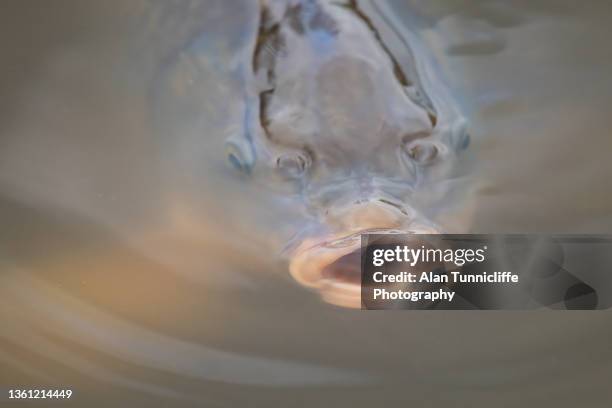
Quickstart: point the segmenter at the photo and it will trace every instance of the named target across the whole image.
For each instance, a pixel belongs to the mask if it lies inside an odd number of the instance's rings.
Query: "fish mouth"
[[[317,290],[324,301],[339,306],[350,308],[361,308],[361,236],[365,234],[439,234],[440,232],[428,226],[423,226],[418,228],[402,229],[374,228],[362,230],[344,235],[323,237],[318,239],[313,238],[304,240],[296,249],[290,258],[289,269],[291,276],[302,285]]]

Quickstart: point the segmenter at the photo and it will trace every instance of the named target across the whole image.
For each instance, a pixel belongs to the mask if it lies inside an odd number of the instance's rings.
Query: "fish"
[[[226,146],[228,163],[239,172],[265,186],[283,187],[280,194],[291,196],[295,204],[303,207],[308,219],[281,252],[288,262],[289,273],[301,285],[316,290],[326,302],[345,307],[360,307],[360,236],[369,233],[437,234],[449,231],[429,216],[423,197],[427,195],[439,204],[445,200],[444,195],[431,194],[432,186],[442,186],[452,177],[457,157],[469,144],[468,122],[447,88],[424,44],[414,32],[400,31],[391,11],[380,1],[269,0],[259,2],[258,29],[242,57],[241,68],[245,103],[243,127],[227,136]],[[392,52],[390,44],[394,44],[401,52]]]

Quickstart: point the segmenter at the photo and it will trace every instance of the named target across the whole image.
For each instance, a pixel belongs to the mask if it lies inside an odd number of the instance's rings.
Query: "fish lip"
[[[352,240],[357,239],[361,239],[361,236],[367,234],[374,234],[378,233],[383,234],[405,234],[409,232],[397,229],[381,228],[368,228],[342,236],[338,238],[324,241],[321,243],[316,245],[332,249],[341,248],[348,246],[352,246]]]
[[[354,282],[324,276],[323,270],[344,256],[361,249],[361,236],[365,234],[406,234],[429,233],[440,233],[435,229],[430,228],[417,230],[413,228],[367,228],[341,235],[323,237],[318,239],[309,239],[304,241],[295,249],[290,257],[289,266],[289,272],[296,281],[302,285],[317,290],[326,302],[339,306],[351,308],[361,308],[361,284]]]
[[[361,304],[361,285],[356,283],[348,282],[324,276],[323,270],[343,256],[351,253],[361,248],[361,235],[365,231],[359,231],[328,239],[324,239],[313,242],[303,242],[294,252],[290,259],[289,266],[289,271],[292,277],[301,285],[318,290],[323,299],[329,303],[347,307],[358,308]]]
[[[290,257],[289,266],[289,271],[292,277],[300,284],[318,291],[326,302],[341,306],[352,308],[361,308],[361,284],[340,279],[332,278],[323,274],[324,269],[344,256],[361,249],[361,236],[365,234],[411,234],[410,230],[391,228],[368,228],[342,235],[309,240],[302,242]]]

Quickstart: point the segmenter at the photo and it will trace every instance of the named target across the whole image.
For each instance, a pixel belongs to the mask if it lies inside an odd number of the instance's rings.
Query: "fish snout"
[[[406,234],[437,234],[441,231],[432,224],[427,222],[412,208],[384,198],[350,200],[344,205],[335,205],[327,210],[324,221],[332,228],[330,233],[305,239],[296,249],[290,258],[289,267],[291,276],[302,285],[316,289],[325,301],[340,306],[355,308],[361,307],[361,234],[385,234],[401,233]]]
[[[384,198],[378,198],[374,199],[358,199],[335,205],[325,211],[325,222],[336,230],[353,231],[373,229],[396,229],[408,225],[418,217],[415,210],[398,202]]]

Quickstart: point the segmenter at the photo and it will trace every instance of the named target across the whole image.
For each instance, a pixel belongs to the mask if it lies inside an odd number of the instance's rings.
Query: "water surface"
[[[39,385],[73,388],[75,406],[371,406],[383,400],[420,406],[608,406],[611,363],[609,313],[569,312],[492,313],[410,312],[367,313],[330,306],[291,280],[277,250],[301,221],[301,214],[265,189],[233,174],[225,162],[223,137],[233,119],[241,89],[228,70],[252,29],[253,2],[240,7],[228,2],[141,3],[61,1],[48,6],[9,2],[0,22],[11,34],[3,37],[0,148],[0,322],[0,385],[25,387]],[[501,2],[468,1],[390,2],[400,18],[424,36],[471,123],[474,199],[472,232],[609,232],[612,227],[608,155],[612,148],[608,127],[608,107],[612,101],[612,56],[606,41],[612,34],[612,9],[604,2],[593,1],[578,8],[574,2],[541,0]]]

